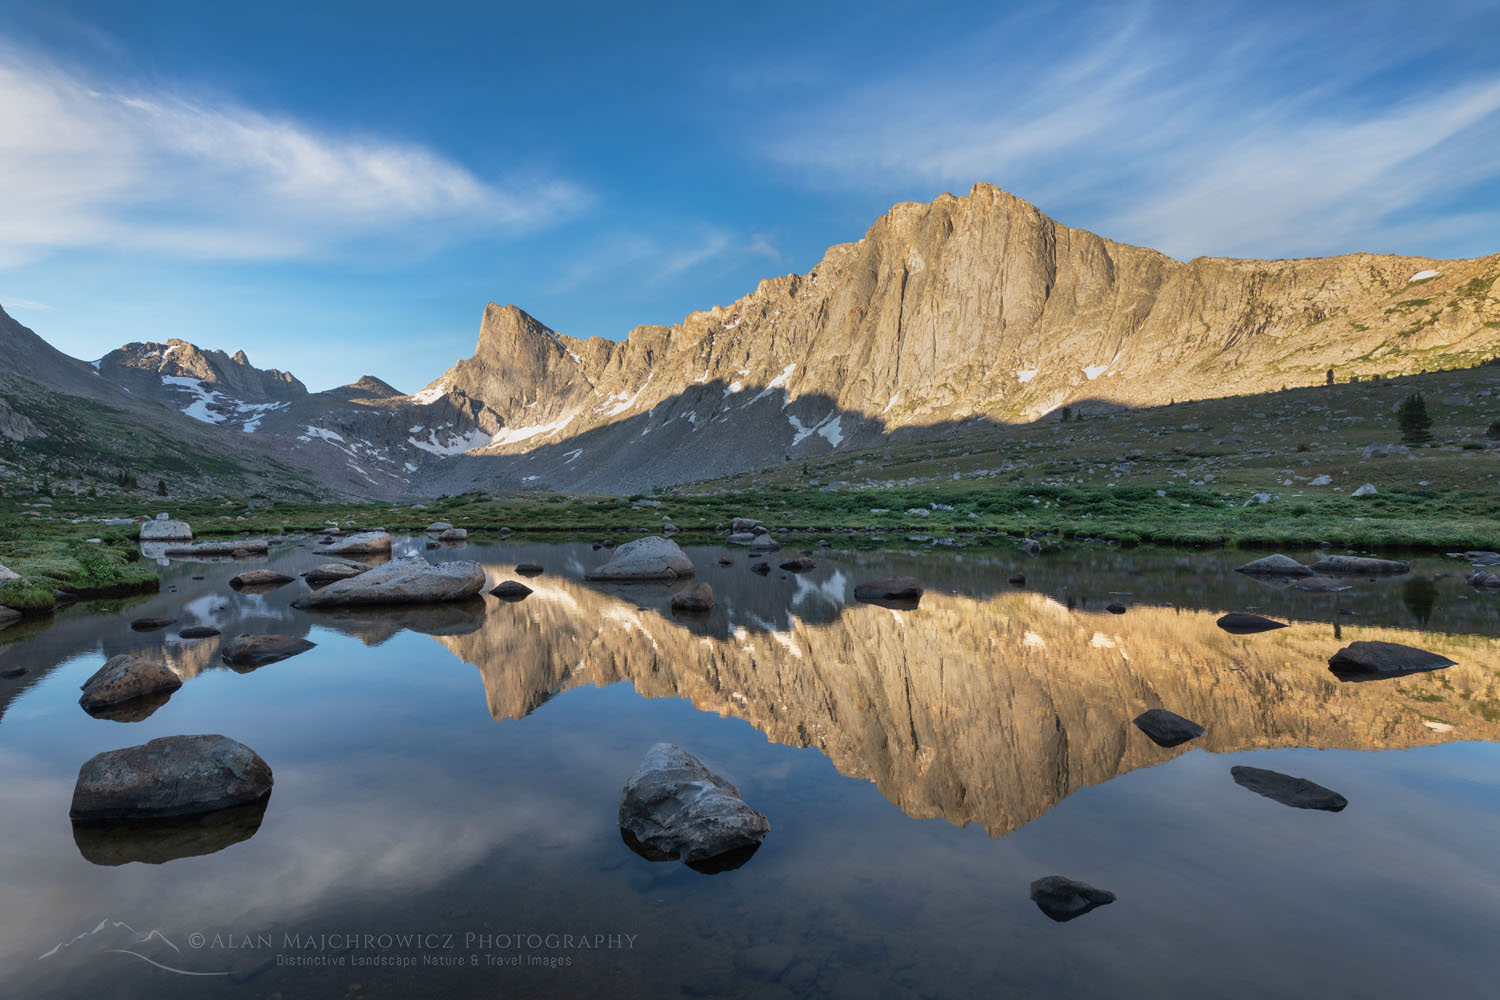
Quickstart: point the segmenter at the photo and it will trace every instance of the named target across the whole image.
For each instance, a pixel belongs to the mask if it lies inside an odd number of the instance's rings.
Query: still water
[[[34,997],[902,997],[1022,996],[1279,997],[1492,995],[1500,903],[1500,596],[1470,590],[1455,559],[1417,557],[1413,575],[1319,596],[1234,575],[1234,554],[1101,549],[1041,556],[816,552],[816,571],[755,576],[743,551],[687,550],[719,600],[708,618],[675,619],[668,586],[585,584],[582,574],[604,556],[585,545],[468,545],[427,553],[430,559],[477,559],[497,584],[522,560],[546,566],[526,601],[338,613],[293,610],[302,582],[258,594],[232,591],[227,579],[251,563],[172,562],[160,594],[128,604],[74,606],[47,626],[0,631],[0,669],[27,668],[0,688],[0,995]],[[221,733],[253,747],[274,769],[275,789],[265,809],[195,829],[170,842],[75,834],[67,815],[77,768],[93,754],[167,735]],[[677,742],[733,782],[773,830],[744,867],[712,876],[632,854],[615,825],[620,791],[649,745]],[[91,718],[77,706],[78,686],[111,655],[133,649],[164,657],[186,683],[151,715],[131,723]],[[1355,639],[1394,640],[1442,653],[1459,664],[1436,673],[1362,684],[1339,683],[1326,659]],[[317,648],[247,673],[222,666],[216,639],[181,640],[178,628],[202,623],[237,632],[306,636]],[[1292,809],[1235,785],[1229,769],[1241,763],[1308,778],[1348,797],[1342,813]],[[1058,873],[1116,893],[1117,901],[1064,924],[1049,920],[1027,896],[1031,881]],[[855,603],[854,583],[891,572],[917,575],[929,589],[915,611]],[[1149,741],[1130,720],[1159,705],[1205,725],[1204,738],[1168,751]],[[1282,631],[1234,637],[1214,624],[1228,610],[1253,610],[1294,622]],[[326,560],[306,541],[273,549],[268,564],[293,576]],[[130,631],[141,615],[178,619],[160,633]]]

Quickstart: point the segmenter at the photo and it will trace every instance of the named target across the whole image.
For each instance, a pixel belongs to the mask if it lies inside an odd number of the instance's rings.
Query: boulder
[[[720,556],[717,561],[718,565],[726,567],[734,565],[734,560],[730,557],[726,556]]]
[[[206,638],[221,635],[220,631],[217,627],[202,625],[191,626],[180,629],[178,633],[179,637],[185,639],[193,639]]]
[[[162,617],[144,617],[135,619],[130,622],[130,628],[135,631],[143,632],[156,631],[164,628],[173,623],[174,619]]]
[[[765,553],[777,551],[781,548],[781,545],[767,533],[761,533],[756,535],[750,543],[748,547],[751,553]]]
[[[1237,568],[1236,572],[1252,575],[1283,576],[1310,576],[1313,571],[1303,564],[1282,554],[1276,554],[1258,559]]]
[[[532,589],[516,581],[503,581],[489,592],[492,595],[507,601],[520,601],[532,593]]]
[[[1348,804],[1345,797],[1307,779],[1288,775],[1270,770],[1246,766],[1235,766],[1230,769],[1233,780],[1242,787],[1290,807],[1335,812],[1343,810]]]
[[[221,648],[221,659],[230,666],[254,668],[280,661],[313,648],[316,644],[301,638],[272,634],[242,634],[225,642]]]
[[[674,594],[671,600],[671,609],[676,612],[707,613],[714,607],[714,597],[712,589],[708,583],[699,581]]]
[[[767,819],[744,802],[735,787],[711,771],[693,755],[673,744],[659,743],[649,749],[643,761],[622,791],[619,809],[620,831],[634,850],[653,860],[681,860],[690,865],[711,865],[719,859],[755,851],[771,828]]]
[[[233,577],[229,582],[230,586],[236,589],[248,587],[260,587],[269,588],[278,587],[292,582],[293,578],[277,571],[265,568],[248,570]]]
[[[1346,591],[1352,589],[1350,585],[1330,577],[1320,576],[1310,576],[1297,580],[1293,587],[1298,590],[1313,593],[1332,593]]]
[[[189,524],[184,521],[159,519],[145,522],[141,525],[138,538],[142,542],[189,541],[193,539],[193,533]]]
[[[922,596],[925,590],[916,578],[908,576],[899,576],[874,579],[857,584],[854,589],[854,595],[857,600],[866,602],[899,601],[917,602]]]
[[[440,533],[452,529],[453,525],[444,521],[435,521],[427,526],[426,531],[432,533]]]
[[[271,769],[252,749],[221,735],[191,735],[160,738],[139,746],[104,752],[89,759],[79,770],[69,816],[77,823],[160,819],[197,815],[251,803],[269,796],[273,782]]]
[[[753,533],[756,528],[764,526],[759,520],[741,517],[734,517],[731,523],[731,530],[736,533]]]
[[[20,575],[1,564],[0,565],[0,582],[11,581],[20,579]]]
[[[1360,497],[1374,496],[1378,494],[1377,488],[1373,484],[1367,483],[1361,486],[1354,491],[1351,496],[1359,498]]]
[[[1246,613],[1228,613],[1217,619],[1217,624],[1222,630],[1236,635],[1253,634],[1288,627],[1284,623],[1258,615]]]
[[[1485,570],[1478,570],[1467,578],[1467,582],[1474,587],[1482,589],[1500,589],[1500,576]]]
[[[1406,454],[1410,451],[1406,446],[1382,443],[1376,443],[1364,447],[1361,451],[1362,456],[1365,460],[1397,456]]]
[[[1025,587],[1027,579],[1024,573],[1017,572],[1010,575],[1007,582],[1018,587]]]
[[[779,566],[782,570],[793,572],[807,572],[816,568],[817,564],[812,558],[802,556],[780,563]]]
[[[300,608],[341,607],[390,604],[416,604],[466,600],[478,594],[485,584],[485,572],[478,563],[467,561],[430,563],[418,555],[389,562],[352,578],[335,582],[317,591],[301,596],[292,606]]]
[[[1156,708],[1143,713],[1133,720],[1135,725],[1159,746],[1171,748],[1202,736],[1205,731],[1204,727],[1186,718],[1164,709]]]
[[[1332,481],[1331,477],[1326,474],[1320,474],[1309,481],[1307,485],[1315,487],[1331,485]]]
[[[327,554],[360,554],[389,553],[392,548],[392,538],[387,532],[360,532],[334,542],[322,550]]]
[[[83,693],[78,703],[87,711],[93,712],[146,696],[169,694],[182,686],[182,680],[177,673],[163,663],[127,653],[112,657],[81,686]]]
[[[175,557],[196,557],[254,555],[269,552],[269,540],[263,539],[228,539],[196,542],[183,545],[168,545],[162,551],[163,555]]]
[[[1019,544],[1020,551],[1031,556],[1038,556],[1042,550],[1041,542],[1035,539],[1029,538],[1025,538]]]
[[[1399,677],[1414,673],[1436,670],[1455,665],[1455,661],[1435,653],[1396,643],[1381,641],[1356,641],[1336,652],[1329,660],[1329,668],[1340,680],[1353,681]]]
[[[1126,614],[1127,608],[1123,603],[1117,602],[1113,602],[1105,606],[1105,610],[1112,614],[1121,615]]]
[[[668,580],[694,575],[695,570],[692,563],[675,542],[659,536],[647,536],[617,547],[609,561],[586,574],[586,579],[608,581]]]
[[[1313,574],[1324,576],[1353,575],[1396,575],[1410,572],[1410,566],[1408,562],[1375,558],[1347,556],[1322,556],[1309,567]]]
[[[771,568],[767,562],[758,562],[750,566],[751,571],[759,575],[765,576],[771,572]]]
[[[530,562],[519,563],[515,568],[515,572],[521,575],[531,577],[544,574],[544,567],[538,563]]]
[[[335,562],[320,564],[302,575],[308,585],[321,585],[355,577],[367,571],[368,567]]]
[[[726,537],[726,543],[731,544],[749,546],[755,541],[758,536],[750,531],[733,533]]]
[[[1115,902],[1116,894],[1062,876],[1052,875],[1032,882],[1030,888],[1030,898],[1047,917],[1058,922],[1066,922],[1082,915],[1100,906]]]
[[[438,536],[438,540],[442,542],[458,542],[467,540],[467,530],[462,528],[451,528],[451,527],[441,532]]]

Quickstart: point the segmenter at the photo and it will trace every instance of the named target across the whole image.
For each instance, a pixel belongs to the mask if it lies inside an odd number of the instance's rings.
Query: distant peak
[[[232,356],[232,360],[239,365],[251,366],[250,360],[244,349],[239,349]]]
[[[365,375],[343,388],[355,390],[366,396],[385,398],[405,395],[384,381],[372,375]]]

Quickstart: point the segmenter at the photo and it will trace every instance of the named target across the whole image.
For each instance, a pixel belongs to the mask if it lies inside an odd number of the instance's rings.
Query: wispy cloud
[[[1428,241],[1500,224],[1500,212],[1459,196],[1500,178],[1500,58],[1447,59],[1444,48],[1492,19],[1495,4],[1457,2],[1414,19],[1410,8],[1373,2],[1358,13],[1228,4],[1190,10],[1174,5],[1081,9],[1065,15],[1027,9],[939,51],[919,53],[897,71],[832,91],[822,100],[765,119],[759,145],[763,153],[818,185],[861,185],[881,192],[928,184],[964,189],[977,180],[994,181],[1068,221],[1184,257],[1202,254],[1289,255],[1361,249],[1401,249],[1389,241],[1421,231]]]
[[[774,262],[779,262],[782,256],[767,234],[752,234],[750,241],[745,248],[748,253],[765,257]]]
[[[53,307],[47,304],[30,299],[0,295],[0,305],[9,310],[51,311]]]
[[[640,284],[653,284],[669,280],[723,255],[733,246],[733,239],[729,233],[716,229],[708,229],[672,241],[636,234],[604,238],[590,251],[572,258],[546,290],[554,294],[568,292],[605,280],[625,278]]]
[[[216,258],[297,258],[326,254],[370,237],[399,236],[430,245],[463,235],[527,230],[565,217],[588,203],[587,194],[563,179],[529,175],[487,181],[423,145],[378,137],[342,134],[231,102],[90,79],[13,47],[0,46],[0,189],[6,200],[0,215],[0,266],[19,263],[61,248],[102,247]]]

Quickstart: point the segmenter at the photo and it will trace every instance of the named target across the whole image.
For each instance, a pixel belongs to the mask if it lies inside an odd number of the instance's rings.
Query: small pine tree
[[[158,495],[164,497],[168,496],[168,490],[164,479],[158,479],[157,490]]]
[[[1429,443],[1432,439],[1431,431],[1432,421],[1426,410],[1424,399],[1420,393],[1411,393],[1400,405],[1397,412],[1397,420],[1402,439],[1406,444],[1417,445]]]
[[[1334,369],[1331,368],[1327,370],[1326,380],[1326,384],[1331,386],[1335,384],[1335,374]]]

